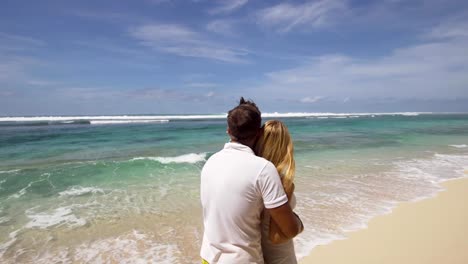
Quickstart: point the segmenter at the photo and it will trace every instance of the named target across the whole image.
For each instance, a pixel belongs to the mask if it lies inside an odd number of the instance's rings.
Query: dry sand
[[[367,229],[349,233],[347,239],[333,242],[330,244],[314,248],[310,255],[301,260],[301,264],[424,264],[468,264],[468,178],[447,181],[443,185],[446,190],[438,193],[436,197],[412,203],[404,203],[396,207],[391,214],[377,217],[371,220]]]

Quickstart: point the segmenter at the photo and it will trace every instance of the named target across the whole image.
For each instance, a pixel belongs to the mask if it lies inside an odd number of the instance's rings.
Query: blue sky
[[[221,1],[196,0],[94,1],[19,1],[2,1],[0,6],[0,115],[41,115],[179,113],[222,113],[234,106],[241,95],[255,100],[264,112],[375,112],[398,111],[468,111],[468,1],[402,1],[398,0],[364,1],[331,0],[311,1],[261,1],[243,0]]]

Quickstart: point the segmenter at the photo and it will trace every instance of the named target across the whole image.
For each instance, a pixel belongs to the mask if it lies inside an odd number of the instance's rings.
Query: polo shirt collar
[[[235,142],[229,142],[225,144],[224,149],[229,149],[241,151],[249,153],[254,154],[254,151],[249,147],[239,143]]]

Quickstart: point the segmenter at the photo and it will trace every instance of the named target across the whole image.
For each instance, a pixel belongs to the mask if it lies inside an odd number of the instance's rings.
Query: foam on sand
[[[0,261],[3,256],[5,252],[10,246],[16,242],[18,233],[22,230],[20,229],[14,231],[10,233],[9,234],[9,239],[7,242],[0,244]]]
[[[93,187],[86,187],[78,186],[74,186],[62,192],[59,192],[59,196],[80,196],[88,194],[95,194],[99,193],[104,194],[104,192],[102,189]]]
[[[55,226],[59,226],[66,225],[71,228],[74,227],[84,226],[86,224],[86,220],[81,218],[76,217],[73,213],[71,207],[67,206],[65,207],[61,207],[57,208],[51,212],[45,212],[37,213],[33,212],[34,208],[26,210],[25,215],[32,220],[25,225],[26,228],[35,228],[44,229]]]
[[[110,263],[116,260],[120,263],[124,264],[129,263],[159,263],[164,264],[177,263],[178,258],[176,256],[179,250],[177,246],[172,244],[159,244],[150,239],[149,235],[134,230],[130,233],[124,234],[120,236],[81,244],[76,249],[74,260],[80,263]]]
[[[305,229],[303,233],[295,239],[296,243],[296,255],[300,258],[309,254],[314,247],[327,244],[335,240],[340,240],[345,238],[348,232],[365,229],[370,220],[377,216],[388,214],[401,202],[414,202],[433,197],[438,193],[443,190],[442,185],[445,181],[464,177],[468,177],[468,155],[435,154],[430,158],[421,158],[397,160],[393,162],[391,170],[381,172],[377,174],[373,173],[361,175],[356,175],[344,178],[338,178],[333,181],[327,181],[326,185],[316,186],[317,190],[313,194],[297,192],[297,199],[301,202],[297,208],[306,226],[310,226],[314,229]],[[321,188],[334,190],[333,192],[320,190]],[[338,212],[335,208],[341,208]]]
[[[188,153],[190,154],[179,155],[181,156],[169,157],[138,157],[131,159],[131,161],[144,160],[150,160],[159,162],[163,164],[176,163],[188,163],[193,164],[199,162],[205,161],[206,159],[207,153]]]
[[[372,224],[368,230],[348,234],[349,239],[337,242],[327,246],[314,249],[310,255],[300,263],[312,263],[398,263],[402,264],[425,263],[468,263],[468,255],[466,250],[468,243],[465,236],[468,226],[466,221],[468,214],[466,203],[460,202],[467,199],[468,179],[460,179],[443,183],[443,189],[449,190],[439,193],[436,198],[413,203],[405,203],[398,206],[392,214],[372,220]],[[362,254],[355,254],[363,249],[369,249]]]

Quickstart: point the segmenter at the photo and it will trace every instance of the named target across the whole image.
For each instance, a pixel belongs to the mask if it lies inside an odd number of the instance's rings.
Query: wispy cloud
[[[309,94],[321,94],[326,97],[341,98],[353,97],[357,99],[361,98],[379,98],[386,97],[432,99],[466,98],[468,94],[468,38],[462,37],[464,32],[455,34],[459,37],[433,41],[433,40],[393,50],[389,55],[373,58],[364,58],[335,54],[322,55],[309,60],[304,65],[280,71],[271,72],[267,74],[267,81],[261,91],[268,89],[269,94],[277,96],[305,97]],[[315,96],[303,99],[309,102],[316,101]],[[283,91],[287,87],[288,91],[286,96]]]
[[[456,20],[451,20],[443,23],[433,28],[426,34],[424,36],[428,38],[438,39],[455,38],[468,38],[468,19],[454,19]]]
[[[148,2],[152,4],[165,4],[173,1],[169,0],[145,0]]]
[[[227,0],[223,1],[218,1],[218,5],[208,11],[211,14],[223,14],[230,13],[240,8],[248,3],[248,0]]]
[[[24,36],[12,34],[9,34],[0,32],[0,38],[1,42],[7,42],[18,43],[28,45],[39,46],[43,46],[47,44],[42,40],[40,40],[35,38]]]
[[[39,39],[26,36],[19,35],[13,34],[9,34],[0,32],[0,52],[3,51],[10,53],[11,52],[20,52],[35,49],[42,48],[47,45],[45,41]]]
[[[142,23],[148,20],[148,18],[144,16],[140,15],[136,15],[128,12],[115,12],[107,10],[104,11],[100,10],[76,9],[78,10],[72,10],[65,12],[71,15],[82,19],[98,21],[103,22],[120,24],[123,23],[133,23],[138,22]]]
[[[233,48],[210,40],[201,34],[180,25],[170,24],[150,24],[131,29],[130,34],[139,41],[142,45],[153,48],[159,51],[187,57],[193,57],[209,59],[232,63],[247,63],[246,56],[250,53],[245,49]]]
[[[33,86],[51,86],[58,85],[59,83],[55,81],[42,80],[38,79],[30,79],[32,80],[28,80],[26,83]]]
[[[315,103],[325,98],[322,96],[315,96],[313,97],[305,97],[300,99],[299,101],[303,103]]]
[[[145,53],[138,49],[120,46],[113,44],[111,40],[105,40],[107,41],[99,40],[88,40],[86,41],[73,41],[72,44],[74,44],[78,46],[99,50],[102,52],[108,52],[122,55],[126,55],[135,57],[142,56],[146,56]]]
[[[301,4],[282,3],[259,11],[257,14],[257,19],[258,23],[264,26],[274,28],[279,32],[288,32],[295,28],[302,26],[307,29],[314,29],[326,26],[333,22],[332,17],[338,13],[346,10],[346,5],[344,1],[336,0],[322,0],[318,1],[312,1]]]
[[[207,82],[195,82],[191,83],[187,83],[186,86],[196,88],[213,88],[219,86],[219,84]]]
[[[163,101],[165,102],[169,101],[174,102],[197,102],[217,95],[212,91],[205,93],[201,93],[194,91],[179,90],[167,88],[161,88],[157,87],[153,88],[142,88],[118,90],[112,89],[108,87],[62,87],[62,88],[54,90],[54,95],[58,94],[66,100],[75,99],[90,101],[122,101],[129,100],[133,102]]]
[[[8,82],[17,82],[22,80],[27,79],[26,74],[27,71],[30,67],[39,65],[40,63],[36,60],[28,57],[16,56],[0,56],[0,84]]]
[[[236,21],[235,21],[231,19],[217,19],[219,20],[214,20],[208,23],[206,27],[207,30],[221,35],[228,36],[233,36],[237,35],[235,28]]]
[[[20,83],[26,83],[30,78],[31,69],[45,64],[29,54],[47,46],[45,41],[32,37],[14,34],[9,34],[0,32],[0,86],[4,86],[5,84]]]

